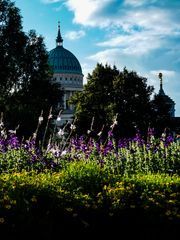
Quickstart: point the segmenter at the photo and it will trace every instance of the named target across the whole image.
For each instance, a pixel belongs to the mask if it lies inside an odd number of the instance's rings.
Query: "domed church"
[[[53,76],[54,80],[60,83],[64,91],[62,111],[61,118],[61,124],[63,124],[67,122],[67,121],[71,121],[74,113],[74,106],[68,104],[68,100],[70,96],[72,96],[75,92],[82,91],[83,89],[83,75],[81,66],[78,60],[73,53],[63,47],[63,39],[61,35],[60,26],[60,22],[58,22],[58,32],[56,40],[56,47],[49,52],[49,64],[52,68],[53,72]]]

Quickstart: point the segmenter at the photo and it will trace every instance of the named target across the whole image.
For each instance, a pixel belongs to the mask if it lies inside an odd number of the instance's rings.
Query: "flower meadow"
[[[138,133],[132,139],[115,139],[113,133],[114,129],[112,125],[105,140],[101,140],[101,134],[97,134],[97,138],[90,137],[89,130],[86,136],[77,136],[72,134],[76,126],[71,123],[70,132],[65,138],[65,128],[59,128],[55,138],[50,138],[46,146],[37,145],[35,133],[28,139],[19,139],[14,130],[6,131],[1,121],[0,153],[0,231],[8,236],[20,238],[26,234],[31,238],[36,236],[48,239],[57,235],[65,234],[70,237],[72,233],[79,237],[94,236],[94,233],[101,237],[108,235],[112,236],[117,234],[131,238],[136,236],[140,239],[166,239],[179,237],[180,220],[180,141],[165,131],[159,139],[154,136],[154,129],[149,129],[146,139]]]

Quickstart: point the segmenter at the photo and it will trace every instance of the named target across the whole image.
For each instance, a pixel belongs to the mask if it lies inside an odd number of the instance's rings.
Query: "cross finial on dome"
[[[58,21],[58,34],[56,40],[56,46],[62,46],[63,41],[60,30],[60,21]]]

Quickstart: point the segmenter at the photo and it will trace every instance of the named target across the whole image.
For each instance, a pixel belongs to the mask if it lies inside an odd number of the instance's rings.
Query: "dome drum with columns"
[[[68,104],[68,100],[70,96],[72,96],[75,92],[84,90],[83,89],[83,76],[81,66],[77,58],[68,50],[63,47],[63,41],[60,30],[60,24],[58,21],[58,34],[56,40],[56,48],[52,49],[49,53],[49,64],[52,68],[53,72],[53,76],[54,80],[60,83],[64,91],[63,102],[63,111],[61,117],[61,124],[65,124],[67,121],[71,121],[73,117],[74,111],[74,106]]]

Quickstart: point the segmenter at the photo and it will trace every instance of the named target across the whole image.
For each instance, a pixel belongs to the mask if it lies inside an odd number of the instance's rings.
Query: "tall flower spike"
[[[104,127],[104,123],[100,131],[97,135],[100,137],[102,134]]]
[[[43,115],[42,117],[43,113],[43,109],[41,112],[41,116],[40,114],[38,121],[39,121],[39,124],[41,124],[43,120]]]
[[[59,135],[57,136],[61,136],[60,137],[64,135],[64,130],[62,129],[60,129],[57,134]]]
[[[114,119],[113,123],[110,127],[112,130],[115,126],[116,125],[118,124],[117,117],[118,114],[117,113]]]
[[[94,116],[93,116],[91,124],[90,131],[94,130],[93,129],[94,120]]]
[[[58,115],[56,121],[61,121],[61,116],[62,110],[60,110]]]

